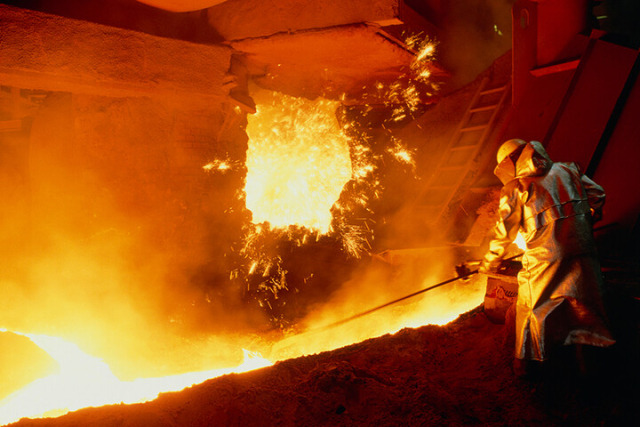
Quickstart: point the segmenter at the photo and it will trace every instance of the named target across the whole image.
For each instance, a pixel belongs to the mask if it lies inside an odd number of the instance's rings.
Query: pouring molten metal
[[[269,222],[272,227],[287,227],[295,224],[324,233],[328,233],[332,218],[330,209],[338,199],[344,186],[351,178],[352,171],[348,140],[334,115],[339,103],[327,100],[313,102],[284,95],[274,95],[270,103],[258,105],[256,115],[248,117],[247,133],[250,139],[246,162],[247,170],[245,191],[247,208],[252,211],[254,224]]]

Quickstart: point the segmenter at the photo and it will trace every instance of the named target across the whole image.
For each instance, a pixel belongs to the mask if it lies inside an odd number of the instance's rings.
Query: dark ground
[[[369,340],[333,351],[280,362],[271,367],[243,374],[234,374],[210,380],[180,392],[163,394],[156,400],[145,404],[117,405],[79,410],[56,419],[24,420],[18,426],[202,426],[431,425],[536,425],[553,426],[638,425],[640,418],[637,323],[629,324],[630,315],[638,315],[638,300],[624,298],[626,314],[615,318],[619,341],[612,349],[584,349],[584,371],[577,368],[572,350],[558,356],[556,365],[543,367],[535,378],[521,378],[513,375],[511,349],[506,338],[504,325],[491,324],[480,307],[445,326],[424,326]]]

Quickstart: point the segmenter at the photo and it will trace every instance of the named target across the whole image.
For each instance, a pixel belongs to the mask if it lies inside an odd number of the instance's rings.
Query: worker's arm
[[[517,189],[517,179],[504,186],[501,193],[498,211],[498,220],[493,230],[493,235],[489,245],[489,249],[485,255],[479,267],[478,271],[484,273],[495,271],[503,258],[507,248],[515,239],[519,230],[521,222],[522,210],[519,200],[519,192]]]
[[[585,175],[581,175],[581,181],[587,195],[589,205],[591,209],[592,215],[594,222],[596,222],[602,218],[602,208],[605,202],[606,195],[603,188]]]

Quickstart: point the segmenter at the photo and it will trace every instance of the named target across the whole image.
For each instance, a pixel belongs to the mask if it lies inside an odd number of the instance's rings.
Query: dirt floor
[[[267,426],[365,425],[563,425],[636,425],[640,419],[637,363],[635,351],[625,340],[612,349],[583,352],[583,369],[578,369],[572,350],[558,356],[556,364],[535,371],[528,377],[515,376],[512,369],[511,345],[505,334],[505,326],[490,323],[480,306],[446,326],[427,326],[402,331],[332,351],[280,362],[271,367],[243,374],[234,374],[214,379],[180,392],[163,394],[156,400],[145,404],[117,405],[79,410],[56,419],[24,420],[15,424],[21,426]]]

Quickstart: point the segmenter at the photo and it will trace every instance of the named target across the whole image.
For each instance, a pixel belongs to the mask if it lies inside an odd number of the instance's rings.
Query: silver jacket
[[[516,340],[515,357],[522,359],[546,360],[550,349],[558,345],[585,344],[604,347],[615,343],[606,325],[601,295],[602,280],[592,232],[592,217],[599,216],[606,196],[602,188],[580,172],[577,164],[552,162],[540,142],[532,141],[525,145],[515,164],[509,156],[497,166],[494,172],[503,182],[499,205],[499,216],[489,248],[480,267],[481,272],[494,271],[519,231],[524,236],[527,247],[522,258],[523,268],[518,275],[518,295],[516,309]]]

